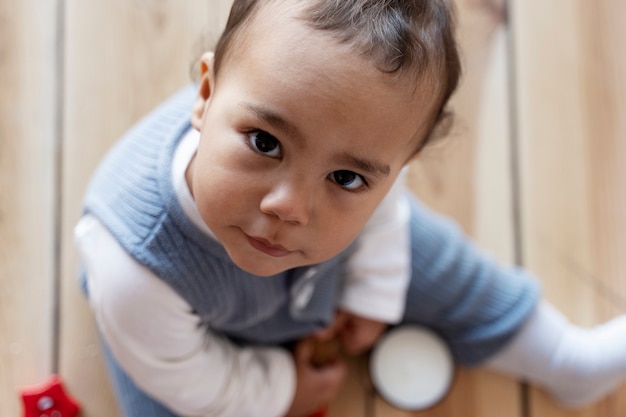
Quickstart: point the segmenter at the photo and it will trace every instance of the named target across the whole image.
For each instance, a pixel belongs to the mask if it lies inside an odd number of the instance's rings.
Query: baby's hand
[[[346,375],[347,369],[345,363],[338,358],[323,364],[316,364],[314,358],[316,338],[307,338],[298,342],[293,352],[296,369],[297,386],[294,398],[286,417],[305,417],[311,415],[327,405],[337,394]]]
[[[316,333],[316,337],[321,340],[327,340],[333,338],[338,338],[341,342],[343,352],[350,355],[356,355],[364,352],[373,346],[387,328],[387,324],[382,322],[373,320],[340,310],[337,313],[335,320],[332,325]]]
[[[347,354],[355,355],[362,353],[368,350],[376,343],[388,326],[386,323],[381,322],[347,313],[342,313],[348,315],[340,334],[343,350]]]

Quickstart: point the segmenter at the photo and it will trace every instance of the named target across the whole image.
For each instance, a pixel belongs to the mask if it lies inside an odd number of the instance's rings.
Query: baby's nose
[[[309,223],[312,209],[312,194],[305,188],[295,184],[283,183],[276,186],[265,196],[261,202],[261,211],[277,217],[283,221],[300,225],[305,225]]]

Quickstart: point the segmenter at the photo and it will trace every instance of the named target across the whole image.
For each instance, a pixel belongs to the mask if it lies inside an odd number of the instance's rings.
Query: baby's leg
[[[404,322],[423,324],[438,332],[448,343],[456,360],[465,365],[486,364],[492,368],[529,381],[545,388],[565,405],[578,406],[592,402],[616,387],[626,377],[626,315],[600,326],[587,330],[572,325],[557,311],[546,303],[538,303],[539,295],[537,281],[520,269],[502,267],[474,247],[455,226],[416,203],[412,208],[411,231],[412,276],[407,295]]]
[[[431,212],[418,202],[413,202],[411,210],[411,250],[412,274],[407,293],[404,322],[426,325],[436,331],[446,340],[456,360],[465,365],[479,364],[500,350],[511,340],[535,309],[539,296],[538,282],[520,269],[501,266],[477,249],[461,232],[457,226],[448,220]]]
[[[593,402],[611,391],[626,378],[626,316],[621,316],[604,324],[591,329],[583,329],[570,324],[566,318],[552,306],[543,302],[508,346],[487,362],[488,367],[529,381],[545,388],[561,403],[571,406],[581,406]]]

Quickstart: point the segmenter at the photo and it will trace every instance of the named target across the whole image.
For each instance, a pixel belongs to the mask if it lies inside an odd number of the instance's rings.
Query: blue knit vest
[[[341,285],[342,269],[348,250],[327,262],[310,267],[299,268],[268,277],[255,276],[240,269],[230,260],[224,248],[212,238],[199,231],[186,216],[179,204],[172,182],[172,160],[177,144],[190,127],[190,115],[196,92],[193,87],[187,87],[147,116],[128,132],[108,154],[97,170],[88,189],[85,201],[85,211],[94,215],[101,221],[128,254],[163,280],[187,301],[208,328],[240,341],[264,344],[287,342],[330,322]]]

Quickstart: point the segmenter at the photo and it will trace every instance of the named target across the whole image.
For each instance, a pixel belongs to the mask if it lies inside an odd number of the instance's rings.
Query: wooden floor
[[[547,297],[579,325],[592,325],[626,311],[626,55],[622,43],[626,36],[626,6],[616,0],[510,0],[507,20],[495,0],[458,0],[466,76],[453,104],[459,119],[453,134],[429,149],[411,169],[411,186],[430,206],[455,218],[482,247],[503,262],[519,263],[540,277]],[[77,257],[72,245],[71,230],[80,213],[80,202],[89,176],[106,149],[135,120],[189,80],[191,62],[214,39],[224,23],[230,1],[122,0],[64,1],[0,0],[0,416],[20,416],[19,387],[40,382],[53,372],[62,374],[71,393],[82,402],[85,417],[118,417],[106,379],[92,319],[76,285]],[[423,413],[395,410],[375,395],[368,381],[364,357],[354,360],[352,376],[340,400],[331,407],[331,416],[392,417],[617,417],[626,415],[626,386],[605,401],[577,412],[560,408],[539,390],[483,370],[460,369],[450,394],[441,404]],[[204,34],[209,43],[198,42]]]

